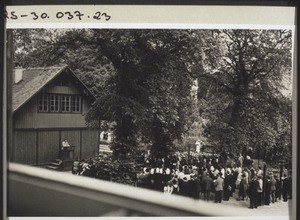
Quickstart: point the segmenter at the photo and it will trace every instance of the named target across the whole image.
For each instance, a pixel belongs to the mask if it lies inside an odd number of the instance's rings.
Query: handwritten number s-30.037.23
[[[99,11],[96,12],[92,15],[91,16],[83,14],[83,13],[77,10],[77,11],[72,12],[68,11],[62,12],[63,11],[58,11],[56,14],[56,19],[61,19],[66,18],[69,20],[71,20],[76,19],[81,20],[85,17],[87,19],[103,20],[107,21],[111,19],[111,16],[107,13],[102,13]],[[30,17],[34,20],[43,19],[43,20],[48,19],[51,17],[46,13],[44,12],[40,14],[36,12],[30,12],[30,15],[24,13],[24,14],[17,13],[16,11],[12,11],[8,13],[9,12],[5,11],[5,15],[6,19],[10,19],[14,20],[26,17]]]

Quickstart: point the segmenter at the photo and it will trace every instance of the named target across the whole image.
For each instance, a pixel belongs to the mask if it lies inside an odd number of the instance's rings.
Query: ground
[[[272,203],[268,206],[261,206],[256,209],[252,209],[251,211],[253,211],[253,215],[260,216],[288,216],[291,212],[292,200],[288,200],[288,202],[279,201],[274,203]],[[232,196],[229,201],[225,201],[221,203],[223,204],[230,207],[234,207],[238,206],[239,207],[243,207],[246,209],[248,209],[250,203],[249,199],[247,200],[241,201],[237,201],[237,192],[233,194],[233,198]]]
[[[248,209],[250,203],[249,199],[247,200],[241,201],[237,201],[238,195],[238,190],[236,190],[236,191],[230,199],[229,201],[222,201],[222,205],[225,205],[229,207],[227,208],[232,208],[234,212],[234,207],[244,207],[247,211],[248,212],[253,212],[253,216],[289,216],[291,212],[292,202],[292,200],[288,200],[288,202],[279,201],[275,203],[272,203],[268,206],[261,206],[256,209]],[[211,193],[211,203],[214,203],[214,195],[215,194]],[[65,172],[69,174],[73,174],[69,171]],[[200,199],[204,199],[201,196]],[[218,203],[214,205],[218,206]]]

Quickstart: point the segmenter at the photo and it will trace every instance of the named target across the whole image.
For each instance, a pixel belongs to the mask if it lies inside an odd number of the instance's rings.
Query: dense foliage
[[[174,142],[180,143],[194,121],[201,121],[204,130],[203,134],[208,144],[216,149],[228,149],[236,153],[250,146],[257,150],[274,148],[278,149],[280,157],[291,156],[291,96],[285,94],[285,87],[290,84],[291,70],[291,31],[281,30],[124,30],[83,29],[79,30],[59,29],[57,30],[29,29],[14,31],[15,41],[15,60],[24,67],[48,66],[68,64],[71,68],[91,90],[97,98],[85,119],[91,125],[111,126],[115,136],[113,145],[114,159],[123,159],[138,156],[143,149],[151,149],[154,155],[162,157],[175,150]],[[197,95],[190,93],[194,80],[198,80]]]

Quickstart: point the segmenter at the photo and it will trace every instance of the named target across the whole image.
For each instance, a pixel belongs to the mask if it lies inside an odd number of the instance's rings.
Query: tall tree
[[[291,76],[291,31],[287,30],[212,30],[204,42],[203,55],[204,70],[199,76],[201,83],[210,82],[210,86],[206,86],[199,96],[203,99],[208,101],[211,120],[207,125],[206,134],[210,136],[210,139],[218,145],[223,145],[230,149],[238,151],[243,147],[254,145],[257,146],[264,142],[272,143],[277,134],[275,127],[276,122],[283,110],[282,105],[285,99],[282,90],[284,86],[284,76]],[[207,94],[213,94],[212,98],[214,103],[209,102]]]
[[[31,35],[32,39],[38,39],[27,43],[31,46],[27,55],[27,61],[33,66],[46,66],[63,63],[67,63],[93,91],[98,98],[86,118],[89,123],[103,119],[107,121],[114,122],[115,142],[113,146],[115,158],[121,158],[136,152],[140,143],[147,145],[152,148],[153,153],[160,156],[164,156],[171,150],[174,140],[182,138],[182,134],[187,130],[188,118],[191,105],[190,92],[193,74],[192,65],[194,46],[193,38],[190,30],[69,30],[50,32],[43,30],[40,34],[46,33],[54,35],[52,40],[46,40],[37,35],[35,29],[25,33]],[[22,32],[20,36],[25,36]]]

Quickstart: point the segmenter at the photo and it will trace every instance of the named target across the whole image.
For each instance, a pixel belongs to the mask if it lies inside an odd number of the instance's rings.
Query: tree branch
[[[229,93],[234,94],[234,89],[225,84],[221,82],[217,79],[214,77],[210,75],[204,74],[200,75],[199,76],[199,77],[208,79],[215,83],[216,84],[220,86],[229,92]]]

